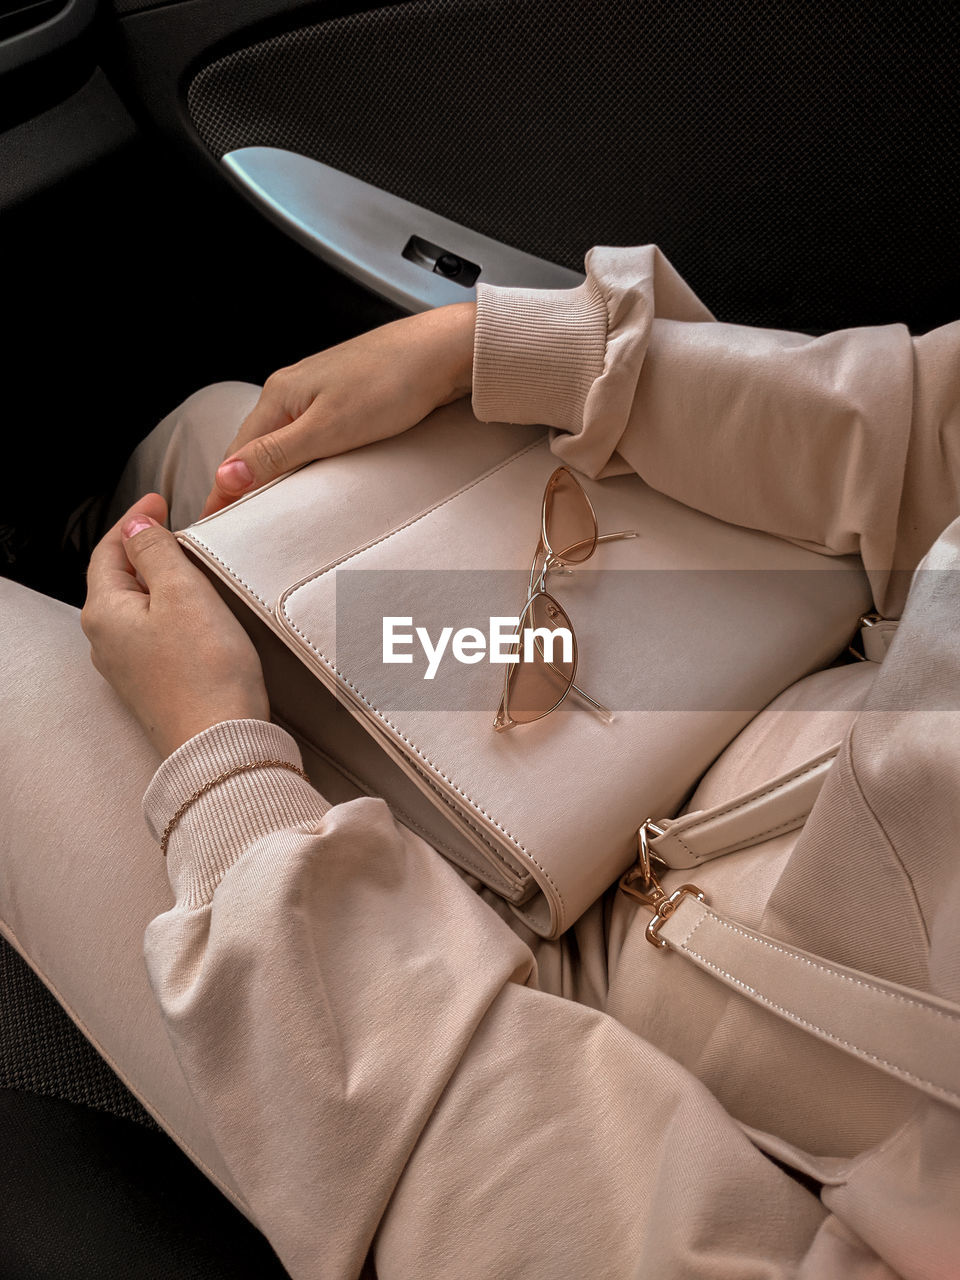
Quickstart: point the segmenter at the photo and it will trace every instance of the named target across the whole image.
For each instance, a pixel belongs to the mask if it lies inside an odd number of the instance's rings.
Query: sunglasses
[[[517,661],[506,665],[503,693],[493,726],[498,732],[542,719],[556,709],[571,692],[608,723],[614,718],[611,711],[584,692],[575,682],[578,663],[578,649],[575,632],[566,612],[545,586],[548,572],[571,573],[570,566],[581,565],[592,557],[600,543],[637,537],[637,530],[599,535],[596,513],[585,491],[570,470],[562,465],[553,472],[546,484],[542,500],[540,534],[532,564],[526,602],[519,619]],[[555,642],[547,655],[543,632],[554,632],[561,628],[568,630],[571,642],[559,656]],[[528,633],[533,636],[533,645],[520,647],[520,641]]]

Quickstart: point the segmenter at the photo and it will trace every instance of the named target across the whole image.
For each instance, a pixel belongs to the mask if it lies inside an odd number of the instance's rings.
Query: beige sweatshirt
[[[557,944],[535,941],[374,798],[329,807],[311,786],[287,770],[267,767],[234,776],[196,799],[172,833],[167,863],[176,904],[149,925],[145,945],[150,978],[185,1075],[246,1204],[294,1278],[358,1276],[371,1247],[380,1277],[688,1278],[855,1280],[893,1275],[944,1280],[960,1250],[957,1116],[789,1026],[641,940],[647,916],[614,890]],[[905,595],[904,575],[960,508],[960,323],[915,340],[899,325],[809,338],[716,323],[654,247],[591,250],[586,284],[570,292],[479,288],[473,404],[480,419],[550,423],[557,455],[594,476],[632,467],[656,488],[712,514],[834,553],[862,552],[881,608],[894,613]],[[847,963],[960,999],[960,945],[956,942],[960,897],[947,833],[960,830],[952,782],[960,777],[960,738],[952,721],[880,712],[861,718],[805,836],[717,860],[706,873],[716,903],[742,920]],[[184,801],[232,765],[277,758],[300,763],[296,743],[276,725],[245,721],[215,725],[162,764],[143,802],[154,835]],[[893,676],[935,695],[960,674],[960,642],[951,633],[960,593],[934,595],[944,627],[905,624]],[[893,828],[883,822],[893,785],[884,761],[913,762],[913,796],[932,832],[918,871],[900,794]],[[790,749],[805,696],[800,688],[744,732]],[[733,747],[703,782],[714,797],[750,784],[752,750]],[[824,735],[850,723],[869,681],[823,673],[835,686],[836,715]],[[828,1184],[822,1200],[769,1160],[760,1147]],[[843,890],[823,895],[825,857]],[[858,775],[858,731],[864,743],[866,782]],[[941,554],[960,565],[957,534]]]

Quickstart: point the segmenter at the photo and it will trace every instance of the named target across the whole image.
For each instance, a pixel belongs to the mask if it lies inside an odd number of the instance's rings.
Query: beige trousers
[[[170,906],[171,896],[164,863],[144,824],[139,804],[160,759],[134,720],[90,662],[77,610],[0,578],[0,790],[4,798],[0,845],[0,932],[19,951],[106,1060],[185,1152],[238,1204],[231,1182],[180,1071],[147,979],[143,958],[143,935],[149,921]],[[225,383],[200,390],[164,420],[136,450],[124,472],[109,511],[110,524],[145,491],[159,491],[170,501],[172,528],[183,527],[199,514],[215,469],[260,389],[244,383]],[[340,777],[328,779],[332,790],[344,788]],[[320,761],[316,785],[327,784]]]

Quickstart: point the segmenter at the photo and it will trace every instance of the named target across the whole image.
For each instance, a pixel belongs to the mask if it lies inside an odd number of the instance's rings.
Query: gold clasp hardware
[[[705,894],[698,886],[691,884],[684,884],[668,896],[664,896],[657,906],[653,917],[648,924],[645,933],[646,939],[658,948],[667,948],[667,942],[659,937],[659,930],[663,923],[672,916],[684,898],[690,896],[701,902],[706,902]]]
[[[885,620],[877,611],[870,611],[860,616],[857,624],[857,628],[851,641],[846,650],[857,661],[867,661],[866,655],[855,648],[856,642],[861,636],[864,628],[870,628]]]
[[[663,923],[672,915],[685,897],[691,896],[702,902],[706,901],[705,893],[694,884],[684,884],[668,895],[662,887],[652,865],[654,857],[649,846],[651,835],[655,837],[664,833],[664,829],[648,818],[638,829],[638,856],[636,864],[620,877],[619,888],[654,913],[647,926],[645,936],[656,948],[666,948],[667,942],[659,937],[659,931]]]
[[[637,831],[638,865],[646,885],[655,879],[652,867],[652,855],[649,844],[651,833],[653,838],[664,834],[665,829],[648,817]]]
[[[665,897],[653,868],[653,860],[660,861],[652,852],[650,846],[650,839],[664,834],[666,829],[648,817],[640,826],[637,833],[637,862],[620,879],[620,889],[655,911],[658,902]]]

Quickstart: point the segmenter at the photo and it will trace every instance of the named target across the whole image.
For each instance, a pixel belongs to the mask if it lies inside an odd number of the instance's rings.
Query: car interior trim
[[[0,40],[0,75],[23,67],[33,61],[58,51],[79,37],[91,23],[97,10],[97,0],[69,0],[65,7],[37,25]]]
[[[536,288],[572,288],[582,283],[583,275],[508,246],[320,162],[283,149],[256,146],[232,151],[223,157],[223,164],[259,207],[294,238],[332,266],[407,311],[414,312],[475,298],[475,282]]]

